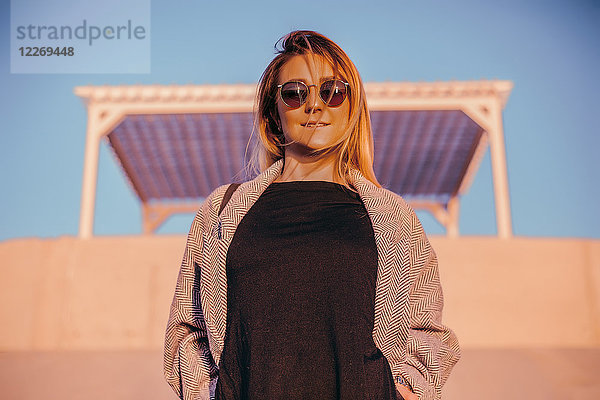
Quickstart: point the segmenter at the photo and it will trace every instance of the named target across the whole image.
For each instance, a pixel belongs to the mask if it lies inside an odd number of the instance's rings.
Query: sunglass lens
[[[307,95],[307,87],[299,82],[287,82],[281,89],[281,96],[284,103],[288,106],[293,108],[297,108],[301,106],[306,101]]]
[[[336,80],[325,81],[321,86],[320,95],[322,99],[328,106],[335,107],[340,106],[343,102],[346,97],[347,93],[346,86],[342,81]]]

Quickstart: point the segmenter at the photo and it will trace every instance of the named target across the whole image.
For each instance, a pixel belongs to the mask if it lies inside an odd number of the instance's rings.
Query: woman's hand
[[[402,399],[407,400],[419,400],[419,397],[408,389],[405,385],[399,385],[396,387],[398,392],[402,397]]]

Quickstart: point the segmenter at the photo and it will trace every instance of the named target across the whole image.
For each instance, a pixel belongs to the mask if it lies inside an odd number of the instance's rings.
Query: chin
[[[333,143],[329,142],[324,142],[320,141],[314,142],[310,141],[312,142],[309,142],[307,147],[308,147],[313,150],[316,150],[324,147],[329,146]]]
[[[320,135],[316,134],[308,140],[300,138],[297,142],[298,144],[312,150],[333,144],[330,139],[330,135]]]

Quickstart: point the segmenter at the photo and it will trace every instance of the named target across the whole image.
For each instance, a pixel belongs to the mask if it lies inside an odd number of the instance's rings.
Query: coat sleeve
[[[451,329],[442,324],[443,294],[439,274],[437,258],[414,211],[409,207],[409,216],[408,220],[410,229],[409,241],[410,255],[410,278],[411,286],[409,290],[409,325],[405,360],[401,367],[401,375],[409,384],[413,392],[418,395],[420,400],[441,400],[442,387],[446,382],[453,367],[460,358],[460,346],[456,335]]]
[[[200,300],[200,273],[198,261],[202,250],[202,217],[203,209],[201,208],[196,215],[192,223],[187,239],[186,244],[167,323],[164,348],[164,374],[167,381],[179,398],[185,400],[210,399],[209,385],[215,382],[218,374],[218,369],[210,352],[205,321]]]

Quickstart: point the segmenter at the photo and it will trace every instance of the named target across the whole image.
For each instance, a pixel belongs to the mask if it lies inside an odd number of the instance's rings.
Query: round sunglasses
[[[278,85],[280,98],[287,107],[294,108],[299,108],[307,101],[310,87],[313,86],[317,87],[317,85],[307,85],[303,82],[299,81],[289,81],[285,83]],[[320,85],[319,92],[319,96],[326,105],[330,107],[337,107],[341,105],[347,96],[349,90],[348,83],[338,79],[326,80]]]

